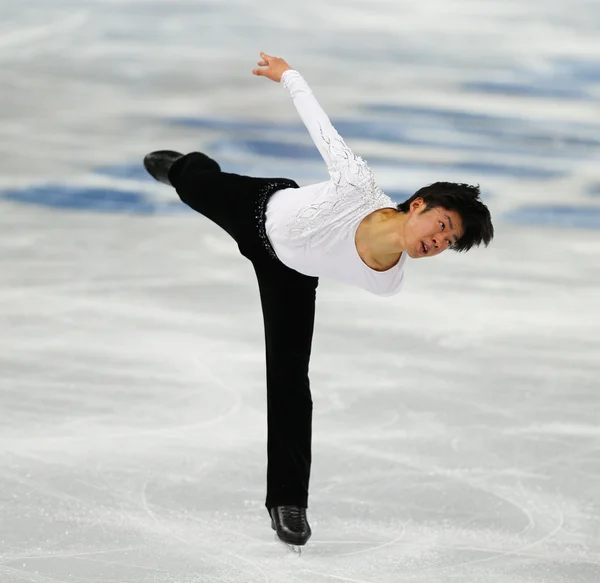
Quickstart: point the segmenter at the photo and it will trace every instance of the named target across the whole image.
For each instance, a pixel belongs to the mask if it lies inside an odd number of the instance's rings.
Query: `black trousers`
[[[287,267],[277,259],[265,234],[265,208],[270,195],[280,189],[298,186],[294,181],[280,178],[257,178],[221,172],[217,163],[204,154],[193,152],[176,161],[169,173],[169,179],[183,202],[221,227],[236,241],[241,253],[252,262],[258,281],[265,331],[268,439],[267,448],[268,455],[266,508],[283,505],[307,507],[311,460],[312,414],[313,407],[308,373],[314,324],[317,278],[303,275]]]

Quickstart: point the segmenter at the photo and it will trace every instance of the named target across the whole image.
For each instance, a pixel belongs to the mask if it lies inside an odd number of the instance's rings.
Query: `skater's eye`
[[[444,231],[445,229],[445,223],[444,223],[440,221],[439,223],[441,226],[441,230]]]

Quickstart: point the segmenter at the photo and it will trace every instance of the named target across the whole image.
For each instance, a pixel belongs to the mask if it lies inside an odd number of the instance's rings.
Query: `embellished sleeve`
[[[330,248],[336,241],[350,237],[360,220],[375,210],[386,207],[396,208],[394,202],[379,188],[371,171],[365,161],[353,153],[338,133],[301,75],[296,70],[287,70],[282,77],[282,83],[290,93],[296,108],[326,164],[334,187],[327,190],[327,196],[314,203],[302,208],[289,224],[289,240],[299,246],[309,245],[322,246],[324,251]]]
[[[318,102],[309,86],[299,72],[292,70],[287,70],[283,75],[281,81],[292,97],[295,106],[301,118],[326,164],[331,178],[338,185],[345,183],[358,187],[374,188],[375,184],[373,175],[364,160],[353,153],[333,126],[329,118]]]

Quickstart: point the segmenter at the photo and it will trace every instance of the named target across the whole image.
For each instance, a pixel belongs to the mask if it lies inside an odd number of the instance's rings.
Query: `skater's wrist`
[[[298,72],[294,69],[290,67],[290,68],[284,70],[281,76],[280,82],[283,83],[284,83],[286,78],[290,76],[290,75],[287,74],[296,73]]]

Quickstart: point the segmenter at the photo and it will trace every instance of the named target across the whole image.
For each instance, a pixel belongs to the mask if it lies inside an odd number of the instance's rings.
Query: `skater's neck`
[[[397,264],[405,248],[403,237],[404,228],[408,215],[391,208],[386,208],[374,212],[363,219],[356,233],[355,242],[357,250],[362,260],[371,268],[380,271],[385,271]]]

